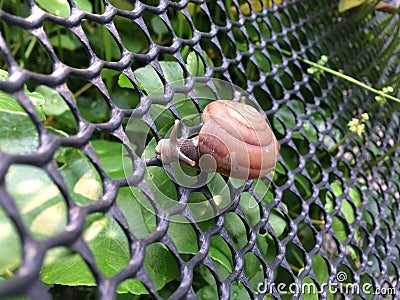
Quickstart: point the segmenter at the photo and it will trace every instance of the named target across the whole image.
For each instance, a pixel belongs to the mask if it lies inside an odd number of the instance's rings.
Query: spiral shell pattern
[[[207,165],[216,165],[216,172],[235,178],[244,179],[253,179],[261,177],[265,175],[274,168],[278,158],[279,148],[279,144],[268,124],[260,113],[253,107],[243,103],[226,100],[219,100],[210,103],[204,110],[202,118],[204,124],[199,134],[199,143],[200,165],[201,169],[207,169]],[[209,162],[202,165],[201,160],[202,156],[214,158],[215,162],[211,163]]]

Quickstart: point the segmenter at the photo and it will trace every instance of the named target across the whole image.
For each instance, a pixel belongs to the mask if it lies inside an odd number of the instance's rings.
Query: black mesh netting
[[[379,107],[372,94],[325,72],[310,70],[304,59],[316,62],[325,54],[328,59],[326,66],[361,80],[369,85],[380,87],[395,73],[398,51],[391,42],[399,37],[387,14],[353,9],[341,15],[337,14],[337,1],[313,0],[219,1],[46,1],[1,1],[0,63],[2,68],[0,86],[0,205],[0,260],[1,274],[0,297],[19,295],[34,299],[62,298],[67,299],[135,299],[139,298],[214,299],[346,298],[350,299],[399,298],[400,230],[399,226],[400,152],[395,150],[388,159],[376,161],[397,142],[400,132],[399,107],[387,102]],[[161,164],[154,154],[155,142],[166,136],[175,119],[180,119],[182,135],[190,136],[200,124],[199,116],[207,101],[208,92],[216,98],[227,96],[214,85],[200,97],[192,90],[212,78],[235,84],[248,92],[265,113],[280,144],[279,160],[275,170],[264,180],[237,182],[218,175],[208,184],[184,187],[170,179],[176,169]],[[348,134],[347,122],[368,112],[364,134]]]

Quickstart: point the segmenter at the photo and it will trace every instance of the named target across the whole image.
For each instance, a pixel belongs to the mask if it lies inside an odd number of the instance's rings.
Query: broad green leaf
[[[307,276],[303,279],[301,287],[302,295],[302,299],[309,300],[317,300],[319,299],[318,292],[318,288],[314,282],[311,278]]]
[[[26,89],[25,90],[25,91],[28,97],[33,104],[38,114],[41,121],[45,120],[46,118],[43,112],[43,105],[45,104],[45,100],[43,96],[39,93],[35,92],[31,92]]]
[[[309,142],[313,142],[313,143],[317,142],[318,138],[318,135],[316,130],[313,126],[311,122],[307,120],[304,120],[302,123],[302,127],[306,134],[309,140]],[[303,137],[302,138],[303,140]]]
[[[287,168],[291,170],[293,170],[297,168],[299,164],[299,159],[298,155],[293,149],[289,147],[284,146],[280,148],[280,155],[283,159]]]
[[[91,143],[97,154],[104,169],[109,176],[115,179],[125,177],[122,153],[123,153],[123,147],[121,143],[105,140],[92,140]]]
[[[35,1],[41,8],[50,13],[59,16],[66,18],[70,15],[70,7],[67,0],[35,0]],[[90,12],[92,12],[92,4],[87,0],[76,0],[75,2],[80,9]]]
[[[63,231],[67,224],[67,209],[65,201],[58,188],[46,172],[39,168],[30,166],[20,165],[14,165],[10,167],[6,176],[6,182],[7,190],[13,198],[26,227],[33,237],[37,239],[45,239],[55,235]],[[64,163],[60,170],[64,178],[70,193],[77,202],[85,203],[90,202],[101,196],[101,186],[86,159],[75,150],[58,151],[60,158]],[[0,236],[0,246],[5,245],[4,249],[14,254],[7,256],[7,263],[0,260],[0,273],[2,273],[7,269],[13,269],[20,262],[20,248],[18,238],[10,225],[8,218],[4,214],[0,214],[0,225],[4,234]]]
[[[10,272],[13,272],[19,265],[21,261],[21,244],[19,236],[13,224],[10,219],[6,216],[5,212],[0,207],[0,233],[1,231],[0,240],[0,247],[2,255],[0,255],[0,276],[8,276]]]
[[[198,299],[203,300],[218,299],[218,293],[217,289],[215,285],[214,286],[210,285],[207,285],[201,288],[196,292],[196,297],[197,295]],[[190,5],[190,2],[189,3]]]
[[[39,145],[39,137],[35,126],[29,116],[24,112],[17,111],[22,109],[15,100],[5,102],[1,102],[2,96],[5,94],[0,94],[0,150],[7,153],[14,154],[23,154],[35,152]]]
[[[86,205],[98,200],[101,199],[103,193],[102,190],[101,180],[93,165],[89,162],[86,156],[76,149],[67,149],[56,159],[63,162],[63,164],[60,168],[60,171],[69,190],[70,194],[73,198],[75,202],[81,205]]]
[[[45,99],[45,103],[43,109],[44,113],[48,116],[58,116],[67,111],[69,111],[69,107],[63,99],[58,92],[51,88],[43,85],[39,85],[41,86],[36,87],[35,91],[41,94]]]
[[[250,226],[253,226],[257,224],[260,220],[260,209],[256,200],[252,197],[250,193],[246,192],[241,195],[239,204]]]
[[[1,91],[0,92],[0,111],[4,111],[12,113],[16,112],[25,113],[27,116],[26,112],[21,105],[17,102],[15,98],[8,94]]]
[[[312,268],[314,273],[317,278],[319,283],[321,284],[326,283],[329,279],[329,273],[330,275],[329,269],[327,263],[324,259],[320,254],[317,254],[313,256],[312,261]]]
[[[207,186],[213,196],[213,199],[220,209],[222,209],[228,206],[231,202],[232,201],[230,192],[228,187],[224,179],[220,175],[216,174],[208,183]]]
[[[224,240],[219,236],[213,236],[210,240],[210,247],[208,253],[213,260],[216,264],[217,268],[219,271],[219,275],[224,278],[230,273],[232,272],[232,254],[228,246]]]
[[[105,216],[93,220],[85,230],[84,235],[95,258],[97,265],[104,275],[111,276],[126,266],[129,261],[129,250],[126,237],[116,222],[109,216]],[[58,255],[57,259],[44,265],[41,272],[41,279],[48,284],[59,284],[73,286],[95,286],[96,282],[90,270],[79,254],[70,252],[66,252],[63,256]],[[118,288],[118,292],[124,293],[129,292],[139,294],[147,293],[147,291],[139,281],[133,280],[125,281]]]
[[[41,279],[44,283],[51,284],[59,284],[71,286],[95,286],[96,284],[95,280],[90,270],[80,255],[76,254],[72,252],[68,252],[63,255],[53,252],[59,249],[51,249],[46,257],[57,256],[57,259],[50,263],[44,264],[41,271]]]
[[[264,278],[264,276],[262,270],[263,268],[259,260],[255,254],[251,252],[247,252],[245,256],[244,272],[248,280],[251,282],[252,279],[257,279],[254,281],[256,285],[252,287],[257,289],[257,283],[262,282],[263,282]]]
[[[155,286],[158,290],[162,288],[166,283],[175,279],[179,276],[178,266],[175,259],[172,254],[163,244],[159,243],[155,243],[148,246],[146,250],[145,267],[151,278]]]
[[[300,174],[296,174],[295,177],[295,185],[297,189],[300,193],[301,194],[303,199],[308,199],[312,194],[312,188],[310,185],[309,181],[304,176]]]
[[[332,183],[331,186],[333,192],[336,197],[340,197],[343,193],[343,189],[341,184],[337,183]]]
[[[133,233],[137,238],[144,238],[149,234],[156,229],[156,224],[155,213],[148,209],[150,205],[146,197],[140,189],[132,187],[120,188],[117,200],[118,205],[120,209],[123,213],[128,222],[129,226]]]
[[[161,97],[164,93],[163,83],[152,66],[148,65],[134,71],[135,76],[140,83],[142,88],[152,97]],[[165,77],[166,81],[171,84],[176,83],[182,85],[184,78],[183,71],[180,65],[176,62],[164,61],[160,61],[160,65]],[[122,87],[129,88],[133,88],[133,86],[125,75],[121,74],[119,77],[118,84]]]
[[[270,182],[262,180],[263,179],[255,179],[254,182],[255,190],[262,203],[265,205],[267,205],[272,202],[273,202],[274,198],[274,196],[269,187]],[[281,166],[280,162],[279,164],[278,162],[277,166],[278,167],[278,164]]]
[[[236,281],[231,284],[231,292],[230,299],[233,300],[249,300],[251,299],[246,289],[241,282]]]
[[[332,229],[333,229],[335,233],[337,238],[338,238],[339,242],[343,242],[347,239],[348,235],[346,226],[342,220],[335,216],[334,216],[332,220]]]
[[[200,57],[196,52],[193,51],[188,55],[187,60],[187,66],[189,73],[193,76],[204,76],[204,65]]]
[[[58,188],[46,172],[39,168],[31,166],[19,165],[15,165],[10,167],[6,176],[6,180],[7,190],[13,198],[21,214],[24,224],[31,234],[37,239],[42,239],[53,236],[63,231],[67,223],[66,204]]]
[[[177,248],[179,253],[184,254],[197,254],[199,250],[197,242],[197,236],[192,226],[187,219],[182,216],[176,215],[170,222],[168,233],[174,242]]]
[[[341,205],[341,210],[345,217],[346,221],[350,224],[352,224],[355,220],[355,215],[354,210],[350,203],[347,200],[343,199]]]
[[[134,53],[140,53],[147,45],[146,39],[145,39],[143,34],[142,33],[143,36],[134,34],[136,35],[134,36],[130,33],[132,32],[124,32],[118,29],[118,31],[121,38],[125,47],[130,51]],[[115,16],[115,22],[118,18],[118,16]],[[127,24],[123,24],[129,26],[129,25],[128,21]],[[129,31],[129,27],[127,27],[128,29]]]
[[[15,98],[8,94],[4,92],[0,91],[0,112],[18,113],[22,113],[27,114],[23,107],[19,104]],[[26,94],[34,106],[39,116],[39,119],[42,121],[46,119],[45,115],[43,112],[43,105],[45,104],[45,100],[41,94],[36,92],[30,92],[29,90],[25,89]],[[3,72],[3,76],[1,80],[6,76]],[[8,72],[7,75],[8,77]]]
[[[108,215],[94,221],[85,229],[84,236],[95,258],[97,265],[105,276],[112,276],[124,268],[129,262],[130,258],[128,241],[123,231],[114,219]],[[74,253],[57,259],[51,263],[46,264],[42,269],[41,275],[44,282],[48,284],[60,284],[73,286],[84,285],[92,286],[96,284],[94,279],[91,273],[82,259],[78,254]],[[145,267],[157,289],[161,289],[166,283],[174,279],[178,276],[178,268],[173,256],[161,243],[150,244],[146,249],[146,256],[144,262]],[[141,282],[135,279],[131,279],[125,281],[118,286],[117,292],[121,293],[144,294],[148,293]]]
[[[168,34],[169,32],[168,28],[166,26],[161,18],[155,15],[151,18],[151,27],[152,29],[156,34],[161,35]]]
[[[236,249],[239,250],[246,246],[248,242],[247,237],[247,233],[246,228],[240,218],[234,213],[228,213],[225,217],[225,222],[224,226],[228,233],[231,238],[233,244]]]
[[[268,222],[271,226],[274,232],[277,237],[281,236],[285,230],[287,226],[287,222],[282,212],[277,209],[274,209],[270,211],[269,220]]]
[[[144,89],[147,93],[153,97],[158,97],[163,95],[164,93],[163,83],[152,66],[148,64],[146,67],[138,69],[133,72],[142,85]],[[165,76],[165,78],[168,83],[172,83],[181,81],[181,83],[184,79],[183,71],[181,67],[177,62],[173,62],[161,61],[160,65]]]
[[[82,115],[86,120],[90,122],[97,123],[109,121],[110,115],[110,108],[107,103],[103,98],[99,97],[80,96],[77,101],[79,109]]]
[[[349,193],[353,202],[356,207],[360,207],[362,203],[362,199],[360,194],[358,190],[355,188],[350,186]]]
[[[295,127],[296,123],[296,118],[294,114],[287,105],[283,106],[279,109],[279,114],[281,117],[282,121],[279,121],[275,118],[272,120],[274,127],[280,134],[284,135],[285,133],[285,128],[291,128]],[[301,139],[305,138],[298,132],[293,132],[292,134],[293,138]],[[283,123],[285,127],[282,126],[281,122],[284,122]]]
[[[50,38],[50,41],[53,46],[58,48],[62,48],[71,51],[75,51],[80,45],[75,43],[73,39],[68,35],[64,34],[57,34],[57,35]]]
[[[261,71],[265,72],[263,73],[267,73],[271,72],[271,64],[270,62],[263,53],[259,50],[255,50],[254,52],[254,56],[256,60]]]

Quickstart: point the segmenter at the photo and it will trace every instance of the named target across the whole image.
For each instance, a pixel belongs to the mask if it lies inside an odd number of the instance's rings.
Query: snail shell
[[[225,100],[218,100],[207,105],[202,115],[203,125],[198,136],[191,139],[177,139],[179,120],[175,124],[170,139],[161,140],[155,150],[164,164],[179,160],[186,164],[205,171],[214,171],[227,176],[240,179],[255,179],[265,175],[274,168],[278,158],[279,144],[268,124],[263,117],[255,108],[242,103]]]

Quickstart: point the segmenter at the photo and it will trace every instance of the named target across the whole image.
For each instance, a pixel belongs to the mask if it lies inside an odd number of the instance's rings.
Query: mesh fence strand
[[[361,20],[354,10],[338,16],[336,1],[309,0],[271,1],[73,1],[53,7],[53,1],[29,1],[2,2],[0,46],[2,72],[0,108],[1,123],[0,192],[2,241],[0,298],[19,294],[34,299],[96,295],[101,299],[115,299],[129,293],[149,298],[194,299],[275,299],[311,297],[302,287],[317,288],[319,298],[325,299],[333,295],[350,299],[399,298],[399,188],[399,150],[392,153],[390,159],[375,165],[375,160],[393,146],[400,135],[400,121],[393,105],[375,106],[374,96],[324,72],[309,73],[301,58],[317,62],[323,54],[328,57],[327,65],[378,87],[396,71],[395,66],[383,65],[381,60],[394,35],[386,15],[379,12]],[[166,135],[174,120],[193,116],[182,124],[182,135],[188,135],[204,106],[204,99],[191,94],[196,84],[215,78],[237,85],[249,93],[265,113],[280,143],[280,157],[268,191],[254,181],[248,181],[241,188],[221,177],[215,182],[193,188],[180,186],[168,178],[175,170],[162,164],[154,156],[155,141]],[[347,123],[365,112],[370,113],[363,136],[352,135],[334,151],[329,150],[348,132]],[[215,213],[224,195],[228,195],[229,204],[214,217],[200,221],[202,209]],[[203,202],[204,207],[194,212],[187,203]],[[183,105],[175,100],[178,93],[190,98]],[[166,194],[175,201],[166,205],[160,194]],[[149,89],[160,87],[159,94],[149,95]],[[43,104],[41,95],[56,102]],[[228,189],[215,191],[221,184]]]

